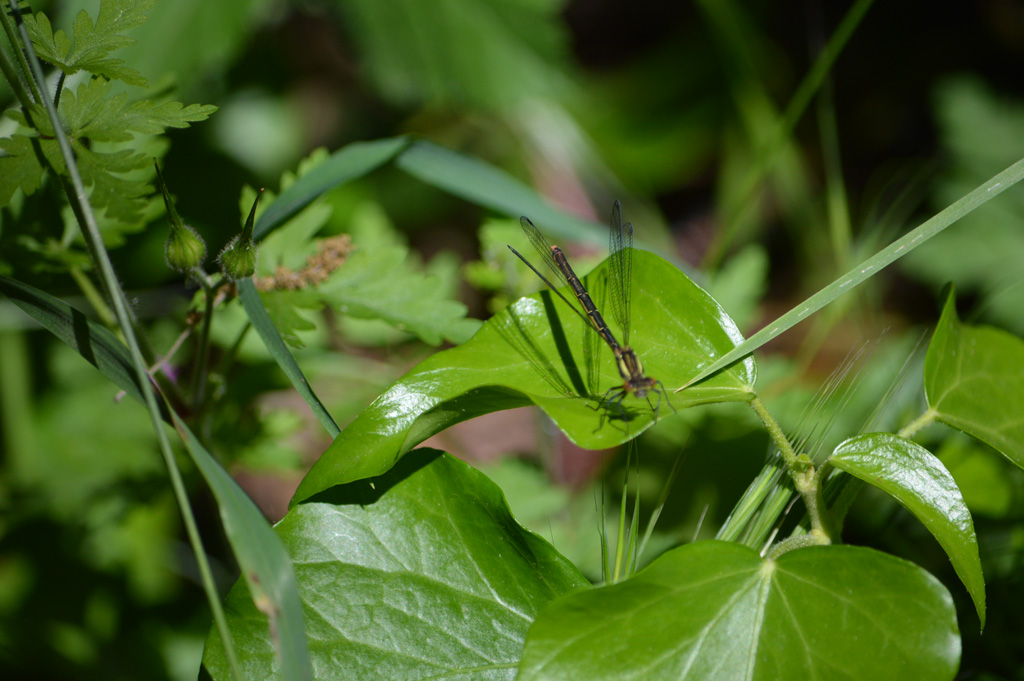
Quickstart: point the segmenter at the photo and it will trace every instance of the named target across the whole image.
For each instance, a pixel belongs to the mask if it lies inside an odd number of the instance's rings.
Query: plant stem
[[[898,432],[898,435],[903,438],[910,439],[918,432],[935,421],[936,413],[933,408],[929,408],[913,421]]]
[[[125,298],[106,250],[71,147],[53,103],[44,97],[41,102],[45,107],[67,171],[67,180],[63,185],[107,291],[135,368],[137,381],[144,397],[185,528],[195,555],[202,582],[216,625],[225,645],[225,651],[234,678],[241,678],[240,666],[204,547],[189,502],[187,492],[158,407],[157,398],[138,342]],[[8,0],[8,4],[17,20],[21,45],[36,83],[45,83],[45,77],[20,14],[16,0]]]
[[[211,286],[207,275],[200,271],[195,275],[205,293],[205,306],[197,350],[197,359],[192,380],[192,407],[197,410],[201,410],[201,405],[204,399],[209,352],[209,335],[216,293],[216,286]]]
[[[751,401],[751,406],[763,422],[780,453],[796,489],[803,499],[811,525],[810,535],[817,544],[831,544],[831,535],[826,509],[821,492],[821,477],[811,461],[805,457],[801,460],[779,426],[760,399],[756,397]]]
[[[117,320],[114,314],[110,309],[103,297],[86,274],[78,267],[73,265],[68,267],[68,271],[86,298],[90,303],[102,323],[109,328],[116,328],[117,324]]]

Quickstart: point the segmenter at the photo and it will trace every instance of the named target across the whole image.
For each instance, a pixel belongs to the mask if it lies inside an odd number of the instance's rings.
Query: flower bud
[[[220,253],[218,260],[222,271],[229,280],[236,281],[250,277],[255,273],[256,267],[257,248],[253,242],[253,234],[257,205],[264,189],[260,189],[241,233],[230,241]]]
[[[172,200],[163,179],[159,166],[156,165],[157,180],[163,196],[170,226],[170,233],[166,242],[164,250],[166,261],[169,267],[182,273],[188,274],[201,267],[206,256],[206,245],[201,236],[191,227],[183,223],[176,211]]]
[[[177,226],[172,225],[170,234],[165,244],[165,255],[167,263],[171,268],[182,273],[189,273],[203,265],[206,255],[206,246],[204,241],[193,228],[187,225],[181,224]]]
[[[243,239],[243,235],[238,235],[227,244],[218,257],[218,262],[224,275],[233,282],[250,277],[255,273],[257,250],[251,239]]]

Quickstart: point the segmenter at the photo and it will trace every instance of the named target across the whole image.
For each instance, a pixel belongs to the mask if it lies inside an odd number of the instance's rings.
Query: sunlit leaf
[[[954,679],[961,651],[953,600],[938,580],[913,564],[873,550],[850,546],[813,547],[789,552],[773,561],[762,560],[754,549],[718,541],[687,545],[665,554],[630,580],[615,585],[571,594],[542,611],[529,633],[518,681],[624,681],[662,679],[677,681],[776,681],[782,679],[872,679],[880,681],[940,681]]]
[[[382,477],[337,487],[293,509],[275,528],[293,557],[311,639],[313,661],[317,679],[413,679],[436,678],[513,679],[528,629],[538,611],[555,598],[589,585],[581,573],[541,538],[523,529],[510,515],[500,489],[471,467],[436,450],[418,450]],[[268,634],[243,584],[236,584],[226,602],[233,637],[247,662],[246,678],[269,679],[278,674]],[[211,633],[204,662],[215,680],[230,678],[217,638]]]
[[[832,465],[884,491],[896,499],[926,526],[947,553],[957,573],[973,599],[983,628],[985,620],[985,586],[973,520],[956,482],[939,459],[912,441],[887,433],[872,433],[851,438],[837,447],[829,460]]]
[[[994,327],[961,325],[956,313],[954,291],[950,287],[942,315],[930,344],[925,363],[924,385],[929,407],[937,419],[990,445],[1018,466],[1024,468],[1024,420],[1020,417],[1024,406],[1024,340]]]
[[[636,251],[633,260],[632,327],[631,341],[648,375],[663,382],[665,394],[651,394],[651,402],[630,395],[623,401],[623,411],[601,402],[608,389],[623,385],[611,352],[566,304],[548,292],[522,299],[491,318],[467,344],[433,355],[396,382],[346,428],[321,457],[299,487],[295,502],[337,484],[381,474],[410,449],[440,430],[483,413],[534,403],[541,407],[574,442],[590,450],[610,447],[632,438],[674,410],[714,402],[751,400],[755,376],[753,360],[745,360],[701,385],[678,393],[671,392],[695,371],[735,346],[742,339],[734,324],[712,298],[672,265],[647,251]],[[608,270],[606,262],[584,280],[602,307]],[[610,319],[614,334],[622,335]]]

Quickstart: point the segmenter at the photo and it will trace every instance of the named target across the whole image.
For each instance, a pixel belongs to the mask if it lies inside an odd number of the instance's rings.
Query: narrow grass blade
[[[332,154],[330,159],[297,181],[282,193],[263,213],[257,222],[254,231],[254,239],[259,240],[275,227],[285,222],[326,191],[349,181],[363,176],[391,160],[409,144],[409,140],[403,137],[350,144]]]
[[[601,245],[607,239],[607,229],[601,224],[568,215],[550,206],[536,191],[500,169],[473,158],[467,157],[425,141],[418,141],[407,148],[397,159],[397,166],[422,181],[481,206],[512,216],[529,215],[534,222],[543,226],[545,233],[555,237],[566,238]]]
[[[699,382],[746,356],[819,310],[840,296],[856,287],[975,209],[1019,182],[1024,176],[1024,158],[967,194],[916,228],[849,271],[764,328],[759,331],[695,375],[679,391]]]
[[[320,423],[333,439],[340,433],[340,429],[312,389],[301,369],[272,322],[252,281],[244,280],[238,282],[239,297],[251,323],[259,335],[268,351],[284,372],[296,390],[309,406]]]

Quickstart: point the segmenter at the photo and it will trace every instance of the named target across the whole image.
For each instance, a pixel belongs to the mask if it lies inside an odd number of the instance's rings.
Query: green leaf
[[[479,321],[466,318],[466,305],[447,297],[447,293],[435,278],[418,271],[411,261],[408,249],[403,246],[383,246],[360,248],[358,242],[355,249],[343,266],[318,288],[323,300],[335,310],[345,315],[360,319],[379,319],[405,332],[413,334],[429,345],[439,345],[444,339],[458,344],[464,342],[479,328]]]
[[[285,546],[271,528],[256,505],[234,480],[206,450],[184,423],[172,412],[174,423],[193,461],[209,486],[216,500],[224,530],[241,570],[252,608],[260,612],[252,624],[264,631],[277,659],[284,678],[303,680],[313,679],[304,620],[291,558]]]
[[[607,226],[564,213],[550,206],[535,190],[504,171],[475,158],[465,156],[426,141],[417,141],[402,152],[395,163],[398,167],[425,182],[473,203],[516,218],[526,215],[545,230],[545,234],[558,238],[569,238],[604,246],[607,242]]]
[[[922,522],[947,553],[955,570],[974,601],[982,628],[985,622],[985,585],[974,527],[970,512],[956,483],[942,462],[921,446],[911,441],[889,433],[873,433],[852,438],[837,446],[829,460],[832,465],[882,490],[894,498]]]
[[[129,102],[125,92],[109,96],[111,83],[102,79],[92,79],[79,85],[76,91],[66,90],[61,99],[61,114],[73,138],[88,138],[94,142],[124,142],[132,140],[135,133],[154,135],[161,134],[169,127],[184,128],[190,123],[205,120],[218,109],[214,106],[193,104],[186,107],[179,102],[156,103],[146,100]]]
[[[38,145],[46,157],[59,157],[59,151],[56,141],[33,138],[23,135],[15,135],[9,138],[0,139],[0,147],[5,153],[0,156],[0,207],[8,206],[17,189],[21,189],[26,196],[32,195],[41,186],[45,168],[36,154],[33,145]]]
[[[314,413],[321,425],[332,437],[337,435],[340,429],[313,390],[294,357],[287,348],[281,334],[275,327],[251,279],[238,282],[239,296],[249,319],[268,351],[288,378],[292,385]]]
[[[53,34],[49,20],[42,12],[25,18],[34,45],[40,58],[51,63],[68,75],[83,70],[104,78],[121,80],[133,85],[146,86],[146,80],[138,70],[124,66],[123,60],[110,58],[109,53],[137,42],[120,34],[143,24],[147,20],[145,15],[156,0],[101,0],[99,11],[95,23],[85,10],[80,11],[75,18],[71,39],[62,29]]]
[[[618,681],[661,679],[708,681],[803,679],[871,679],[879,681],[941,681],[955,678],[960,654],[960,642],[952,597],[934,577],[911,563],[866,548],[847,546],[816,547],[788,552],[774,561],[762,560],[752,548],[716,541],[683,546],[664,555],[631,579],[612,586],[569,594],[543,611],[530,630],[520,669],[519,681]]]
[[[500,490],[482,474],[450,456],[434,450],[420,450],[380,478],[339,487],[292,510],[275,528],[295,561],[300,596],[309,622],[317,679],[408,679],[441,678],[508,679],[513,678],[527,631],[537,612],[555,598],[589,585],[580,572],[539,537],[523,529],[511,516]],[[247,678],[266,679],[278,676],[268,635],[242,585],[237,583],[226,600],[233,637],[247,661]],[[203,660],[214,679],[229,679],[219,642],[212,631]]]
[[[929,347],[925,363],[924,385],[929,408],[938,420],[960,430],[990,445],[1019,467],[1024,468],[1024,421],[1020,418],[1024,388],[1024,341],[1004,331],[988,326],[961,325],[956,313],[955,292],[951,287],[948,292],[943,312]]]
[[[186,449],[215,496],[226,535],[260,610],[269,615],[274,639],[279,645],[287,678],[310,679],[305,633],[290,559],[258,508],[223,468],[210,456],[183,422],[159,399],[158,404],[165,420],[172,421],[186,445]],[[109,331],[59,300],[27,285],[5,277],[0,277],[0,289],[19,307],[99,369],[104,375],[138,401],[144,402],[127,348]],[[267,629],[267,618],[260,616],[260,625]]]
[[[144,403],[134,368],[124,344],[106,328],[89,320],[84,314],[56,298],[27,284],[0,275],[0,291],[18,307],[92,364],[105,376],[139,402]],[[170,421],[165,404],[159,403],[164,420]]]
[[[384,3],[367,0],[355,0],[338,5],[351,20],[353,37],[365,52],[371,78],[386,97],[403,104],[424,101],[439,103],[461,102],[494,108],[521,104],[524,99],[547,95],[559,96],[572,89],[572,82],[563,70],[567,68],[569,52],[566,35],[558,14],[563,4],[562,0],[451,0],[425,4],[416,0],[394,0]]]
[[[269,232],[291,218],[326,191],[368,174],[393,158],[409,145],[407,138],[399,137],[366,142],[352,143],[335,152],[299,179],[288,185],[274,201],[261,214],[254,229],[254,238],[259,241]]]
[[[150,197],[153,187],[147,183],[153,172],[151,151],[143,149],[136,135],[159,135],[168,127],[186,127],[191,122],[205,119],[217,108],[210,106],[193,105],[185,106],[176,102],[157,104],[147,101],[129,103],[124,93],[109,97],[111,84],[101,79],[92,79],[64,92],[61,99],[60,110],[84,183],[90,190],[89,198],[94,208],[100,212],[105,241],[108,245],[119,243],[121,233],[139,229],[156,197]],[[28,196],[39,188],[44,170],[52,169],[60,175],[67,174],[55,140],[16,135],[7,139],[0,139],[0,146],[8,155],[0,157],[0,206],[7,205],[18,188]],[[43,136],[52,134],[45,116],[35,115],[32,119],[39,124]],[[44,166],[37,147],[46,161]]]
[[[576,444],[592,450],[614,446],[635,436],[675,409],[715,402],[752,400],[755,375],[753,360],[741,362],[701,385],[676,394],[671,391],[695,371],[742,341],[732,321],[710,296],[664,259],[644,251],[633,252],[632,329],[631,342],[650,376],[663,382],[666,394],[651,396],[657,415],[645,399],[625,398],[623,415],[613,406],[598,407],[608,389],[623,385],[610,350],[563,302],[546,292],[525,298],[492,317],[467,344],[431,356],[394,384],[341,433],[302,482],[293,502],[339,484],[381,474],[418,443],[449,426],[481,414],[531,403],[539,405]],[[609,271],[606,262],[584,279],[600,309]],[[622,332],[607,319],[618,338]]]

